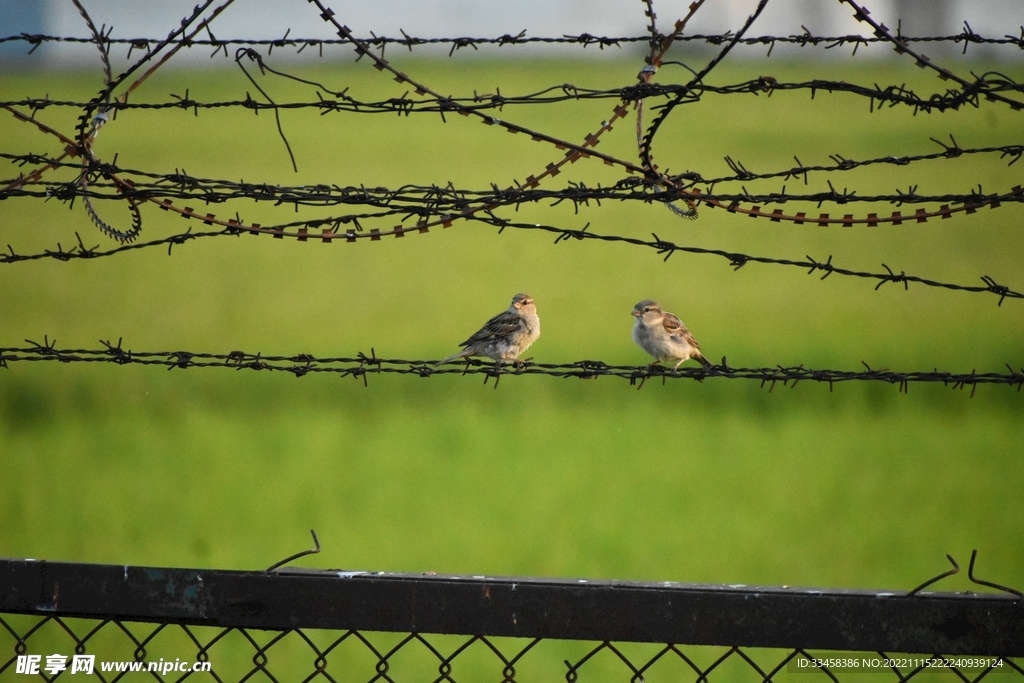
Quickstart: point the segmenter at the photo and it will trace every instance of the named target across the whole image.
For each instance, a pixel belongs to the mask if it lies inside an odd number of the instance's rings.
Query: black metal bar
[[[314,628],[688,644],[892,652],[1024,656],[1024,602],[1001,594],[877,592],[873,591],[633,582],[421,575],[368,572],[287,570],[263,572],[158,568],[0,559],[0,612],[271,629]]]

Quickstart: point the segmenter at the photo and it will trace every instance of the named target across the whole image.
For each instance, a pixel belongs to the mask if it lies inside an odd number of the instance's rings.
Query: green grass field
[[[17,363],[0,371],[0,555],[94,562],[259,569],[307,546],[314,527],[324,552],[299,564],[355,569],[908,589],[947,569],[946,552],[964,563],[979,548],[978,575],[1008,585],[1024,586],[1024,395],[1006,387],[980,387],[975,395],[938,386],[842,385],[763,388],[738,381],[648,383],[640,392],[623,381],[504,377],[497,391],[473,377],[370,377],[367,389],[352,379],[229,371]],[[554,246],[551,235],[458,224],[447,230],[383,242],[327,245],[257,237],[219,238],[90,261],[17,263],[0,266],[0,347],[55,337],[60,347],[89,348],[123,337],[125,349],[342,355],[371,350],[390,358],[442,358],[521,290],[535,296],[544,334],[528,354],[540,363],[596,359],[620,365],[649,362],[630,340],[630,309],[640,298],[656,298],[685,320],[710,358],[739,366],[790,366],[996,372],[1024,366],[1024,304],[987,295],[875,283],[753,263],[736,272],[717,257],[676,254],[666,263],[652,250],[574,240]],[[128,168],[257,182],[384,185],[447,183],[482,189],[524,179],[560,156],[553,148],[459,117],[282,113],[282,122],[300,165],[295,175],[269,115],[225,110],[124,112],[101,133],[95,152]],[[943,114],[886,109],[868,115],[868,103],[848,95],[780,93],[711,98],[677,111],[661,134],[655,158],[672,172],[694,170],[709,178],[727,174],[726,154],[757,171],[828,162],[829,153],[855,159],[932,151],[952,133],[964,148],[1022,143],[1021,115],[993,103]],[[1024,210],[1017,204],[925,224],[848,229],[778,224],[707,210],[694,222],[680,221],[659,205],[523,206],[520,219],[641,237],[654,233],[681,244],[793,259],[832,257],[837,265],[974,284],[985,274],[1018,290],[1024,287]],[[526,92],[556,84],[611,88],[635,82],[636,60],[495,62],[483,60],[418,61],[396,54],[400,66],[445,93]],[[1005,191],[1022,183],[1024,167],[988,154],[920,165],[849,171],[831,179],[862,194],[917,185],[920,193]],[[0,204],[0,242],[23,252],[76,244],[115,246],[91,225],[80,206],[10,198]],[[132,101],[163,101],[186,90],[197,101],[241,99],[253,88],[237,70],[159,73]],[[507,109],[499,116],[575,141],[598,127],[615,103],[602,101]],[[84,74],[0,74],[2,99],[32,96],[86,100],[99,89],[98,70]],[[399,96],[405,89],[365,65],[345,63],[302,72],[363,99]],[[904,83],[921,93],[942,92],[944,84],[914,67],[885,62],[848,67],[836,62],[825,76],[866,84]],[[742,62],[714,71],[713,83],[728,83],[765,74],[787,81],[823,77],[811,65]],[[4,151],[53,153],[58,143],[6,114],[0,120]],[[546,185],[614,183],[619,171],[585,159]],[[265,223],[292,220],[292,208],[244,203],[210,210]],[[143,240],[181,232],[186,221],[145,206]],[[599,149],[635,159],[632,123],[620,123]],[[312,90],[264,79],[278,101],[315,99]],[[51,108],[38,118],[70,132],[77,111]],[[943,584],[949,590],[976,589],[963,574]],[[104,214],[125,223],[128,213],[115,204]]]

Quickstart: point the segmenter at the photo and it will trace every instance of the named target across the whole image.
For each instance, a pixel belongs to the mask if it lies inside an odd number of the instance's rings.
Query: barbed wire
[[[157,173],[119,167],[114,163],[93,162],[87,169],[97,175],[114,174],[133,176],[129,195],[142,197],[142,178],[156,181],[150,192],[166,191],[157,184],[177,186],[179,194],[155,195],[188,199],[195,198],[210,202],[244,199],[302,202],[302,195],[337,191],[366,197],[368,193],[391,192],[387,189],[359,187],[342,190],[335,184],[290,186],[237,182],[221,179],[199,178],[179,169],[171,173]],[[1012,166],[1024,156],[1024,145],[1016,144],[963,149],[951,134],[949,144],[933,138],[929,138],[942,148],[941,152],[899,156],[891,155],[862,160],[850,159],[840,154],[828,155],[835,163],[806,165],[795,157],[797,165],[783,170],[774,170],[760,173],[751,171],[740,161],[727,156],[724,160],[736,174],[706,179],[692,172],[669,176],[686,190],[701,182],[711,186],[727,182],[772,179],[802,179],[806,186],[810,173],[844,171],[875,165],[908,166],[916,162],[958,158],[965,155],[998,154],[1000,159],[1010,158],[1006,166]],[[919,195],[913,189],[906,192],[897,191],[896,200],[881,199],[877,201],[895,201],[899,204],[942,201],[980,204],[999,199],[995,195],[987,198],[973,189],[968,193],[929,196]],[[0,157],[18,166],[41,164],[49,168],[68,168],[79,170],[82,165],[41,154],[16,154],[0,152]],[[25,195],[20,188],[37,184],[43,187],[57,186],[61,183],[41,183],[23,175],[13,179],[1,180],[0,198]],[[485,192],[457,189],[450,185],[443,188],[435,184],[423,187],[431,194],[443,191],[466,196],[487,197]],[[644,191],[652,188],[641,179],[626,177],[611,188],[590,190],[609,192],[616,189],[641,187]],[[569,189],[542,190],[532,196],[540,199],[558,198],[568,191],[580,192],[586,189],[572,183]],[[809,200],[819,202],[818,195],[794,195],[779,191],[763,201]],[[492,186],[489,195],[523,196],[524,187],[515,187],[503,190]],[[842,197],[832,193],[830,198],[836,201],[875,201],[857,197],[855,193],[845,192]],[[689,194],[676,190],[658,188],[658,193],[676,199]],[[1024,194],[1019,185],[1011,188],[1012,201],[1024,202]],[[196,103],[184,98],[174,103],[167,103],[168,107],[189,108]],[[271,105],[252,102],[250,106],[257,108],[275,108]],[[704,199],[721,198],[711,193],[703,195]],[[181,194],[186,188],[195,190],[196,194]],[[526,188],[536,190],[536,185],[527,183]],[[13,103],[0,102],[0,109]]]
[[[162,239],[105,250],[86,246],[77,232],[78,244],[66,250],[61,246],[32,254],[19,254],[8,244],[8,253],[0,253],[0,264],[47,259],[66,261],[113,255],[141,248],[167,245],[170,254],[172,246],[203,237],[262,234],[331,243],[335,241],[379,240],[384,236],[429,232],[429,218],[440,215],[440,225],[448,228],[457,217],[503,229],[547,231],[556,235],[556,243],[566,240],[597,240],[654,249],[667,260],[675,251],[726,258],[736,270],[749,263],[795,266],[827,277],[834,274],[879,280],[876,290],[885,283],[916,283],[953,290],[998,294],[1000,306],[1005,298],[1024,298],[1023,294],[998,283],[990,276],[980,276],[984,286],[955,284],[894,271],[883,263],[884,272],[857,271],[833,265],[831,255],[826,259],[792,260],[677,244],[654,235],[652,240],[590,232],[589,225],[581,230],[504,219],[492,212],[503,205],[518,208],[525,203],[570,201],[576,208],[594,202],[637,199],[647,202],[672,202],[683,196],[669,191],[653,193],[637,179],[603,188],[574,184],[568,190],[553,191],[537,189],[469,190],[446,186],[403,186],[398,189],[330,186],[267,186],[197,178],[182,172],[161,175],[123,169],[107,164],[95,175],[119,177],[118,183],[92,182],[86,193],[94,198],[128,198],[136,202],[151,201],[208,225],[221,224],[224,230],[179,233]],[[289,222],[284,224],[247,227],[239,216],[226,222],[210,214],[204,215],[187,206],[178,210],[168,198],[220,203],[242,197],[261,201],[307,206],[359,205],[377,210]],[[995,207],[1006,201],[1024,201],[1024,189],[1017,185],[1007,196],[978,194],[922,196],[913,192],[861,197],[847,195],[845,201],[889,202],[901,205],[905,201],[960,202],[960,207],[941,206],[938,212],[946,218],[956,211],[973,212],[984,206]],[[880,163],[910,164],[914,161],[974,153],[997,152],[1016,161],[1024,149],[1011,147],[963,150],[953,140],[953,147],[943,145],[945,152],[905,159],[848,160],[841,157],[834,168]],[[830,194],[790,195],[715,194],[702,196],[711,206],[720,205],[733,212],[740,201],[783,203],[792,199],[836,200],[835,189]],[[82,194],[77,183],[34,183],[8,189],[8,196],[36,196],[72,202]],[[411,225],[399,224],[389,231],[364,230],[361,221],[390,217],[417,221]],[[40,155],[0,155],[22,163],[44,163],[54,166],[78,166]],[[895,224],[926,219],[920,212],[903,216],[897,211],[890,218]],[[814,168],[801,166],[784,172],[787,177],[812,172]],[[758,177],[730,158],[730,164],[744,173],[746,179]],[[828,221],[803,214],[803,222],[828,225]],[[149,183],[128,177],[156,179]],[[768,173],[760,177],[777,177],[778,173]]]
[[[832,164],[803,165],[757,173],[730,156],[724,157],[733,174],[706,180],[697,170],[674,174],[661,171],[652,159],[656,135],[676,107],[713,95],[770,95],[779,91],[846,93],[868,99],[870,113],[878,107],[909,106],[917,113],[979,106],[982,99],[1024,109],[1024,86],[995,70],[963,78],[919,53],[918,45],[933,43],[995,43],[1024,47],[1024,26],[1019,37],[985,38],[965,24],[961,34],[913,38],[873,20],[868,10],[852,0],[837,0],[852,7],[855,19],[867,25],[874,36],[816,36],[809,31],[791,36],[745,36],[769,0],[762,0],[738,31],[714,35],[686,34],[686,25],[704,3],[697,0],[669,34],[658,31],[652,2],[644,0],[649,23],[647,36],[626,38],[585,34],[552,38],[527,37],[524,31],[491,39],[388,37],[359,38],[336,18],[334,11],[320,0],[310,0],[337,37],[316,44],[343,45],[416,94],[370,102],[267,64],[274,47],[310,47],[312,39],[217,40],[210,23],[235,0],[201,2],[165,39],[112,38],[109,30],[96,28],[82,4],[74,0],[93,35],[88,39],[23,34],[2,39],[28,41],[34,48],[46,41],[95,43],[106,71],[104,88],[89,102],[32,97],[0,102],[0,107],[64,145],[61,155],[0,153],[0,157],[34,170],[0,182],[0,199],[18,197],[73,202],[80,197],[93,224],[123,245],[112,249],[87,248],[76,231],[77,246],[19,255],[10,244],[0,263],[45,259],[66,260],[112,255],[146,247],[181,244],[196,238],[251,233],[325,242],[371,240],[448,227],[456,220],[483,222],[499,228],[536,229],[556,233],[556,240],[591,239],[656,249],[667,257],[676,251],[721,256],[737,268],[749,262],[795,266],[818,272],[876,279],[880,284],[912,282],[962,291],[996,293],[1002,300],[1023,295],[983,275],[984,286],[961,285],[892,271],[874,273],[838,268],[831,261],[782,259],[680,245],[654,236],[654,241],[508,220],[495,213],[501,208],[540,203],[586,205],[608,201],[661,202],[683,218],[696,218],[698,206],[800,225],[848,227],[917,222],[1024,201],[1021,185],[986,193],[981,186],[957,193],[922,194],[915,185],[887,194],[835,188],[828,174],[885,164],[899,166],[992,153],[1012,165],[1024,155],[1022,143],[964,149],[951,136],[938,152],[857,160],[831,154]],[[326,113],[460,114],[562,150],[563,156],[539,172],[504,189],[493,183],[490,190],[408,185],[397,189],[325,185],[291,187],[195,178],[182,171],[165,174],[125,169],[96,159],[91,146],[101,127],[121,110],[179,109],[193,112],[223,107],[272,112],[292,163],[296,162],[278,114],[281,110],[312,109]],[[452,49],[493,43],[519,45],[540,40],[584,46],[647,42],[651,48],[635,85],[595,90],[564,83],[527,94],[476,93],[471,96],[446,96],[395,67],[383,56],[386,45],[452,44]],[[827,46],[887,44],[953,86],[925,97],[902,85],[866,87],[834,80],[783,82],[769,76],[723,85],[709,85],[704,78],[738,45],[778,43]],[[233,59],[263,98],[203,102],[184,94],[163,102],[129,102],[129,95],[179,50],[203,45],[228,54],[227,46],[239,46]],[[616,102],[610,118],[578,144],[491,115],[508,107],[609,98]],[[268,226],[196,211],[171,200],[224,204],[239,199],[318,207],[356,205],[363,210]],[[192,231],[135,244],[143,224],[139,207],[148,203],[221,230]],[[606,188],[569,182],[567,187],[549,189],[538,186],[580,159],[598,159],[628,174]],[[629,104],[636,108],[638,162],[596,151],[600,138],[629,114]],[[939,204],[906,212],[829,215],[774,208],[803,202],[818,206],[886,203],[897,206]],[[773,191],[715,191],[718,185],[775,179],[804,181],[812,174],[823,175],[829,189],[796,193],[785,185]],[[282,78],[312,88],[317,99],[276,103],[245,63],[255,64],[262,78]],[[665,57],[673,44],[700,39],[720,49],[699,71]],[[54,106],[82,110],[75,136],[66,136],[36,117]],[[100,216],[92,200],[127,202],[133,226],[117,229]],[[112,44],[146,52],[123,73],[113,78],[109,53]],[[651,79],[664,66],[681,66],[693,74],[685,83],[658,84]],[[663,100],[649,108],[656,114],[646,129],[642,118],[646,98]],[[47,180],[44,175],[62,169],[75,171],[73,181]],[[363,228],[396,216],[404,223],[388,228]],[[253,46],[267,46],[266,57]]]
[[[808,255],[805,261],[750,255],[744,253],[675,244],[652,234],[653,240],[649,240],[590,232],[587,228],[575,230],[532,223],[519,223],[493,217],[476,217],[469,219],[498,227],[499,232],[507,228],[521,230],[538,230],[557,234],[555,243],[570,240],[596,240],[650,248],[665,256],[666,261],[675,252],[717,256],[726,259],[736,271],[749,263],[792,266],[807,270],[807,274],[823,273],[822,280],[834,274],[838,275],[878,280],[875,290],[888,283],[902,283],[907,291],[911,283],[965,292],[994,294],[999,296],[999,307],[1006,298],[1017,299],[1024,298],[1024,293],[1018,292],[998,283],[990,276],[981,276],[982,285],[966,285],[939,281],[895,271],[883,263],[886,273],[852,270],[832,264],[832,254],[824,260],[817,260]],[[47,259],[62,261],[97,258],[139,249],[167,245],[169,255],[173,247],[196,239],[225,236],[239,236],[249,231],[234,226],[219,231],[187,232],[147,242],[127,244],[102,252],[97,247],[87,248],[77,232],[78,244],[66,250],[59,242],[56,248],[32,254],[18,254],[8,245],[9,253],[0,253],[0,264]],[[383,234],[378,231],[360,232],[337,232],[329,228],[320,234],[311,234],[304,228],[312,222],[306,221],[282,226],[261,228],[278,237],[297,225],[298,240],[312,239],[330,243],[336,241],[354,242],[358,239],[380,240]],[[417,227],[409,227],[393,234],[398,238],[409,232],[422,232]]]
[[[606,376],[622,378],[641,388],[648,379],[688,379],[702,382],[709,379],[751,380],[773,389],[777,383],[792,387],[803,381],[833,384],[854,381],[873,381],[898,385],[900,392],[907,392],[911,383],[940,383],[958,390],[970,385],[972,397],[977,385],[990,384],[1016,386],[1019,392],[1024,384],[1024,367],[1016,371],[1007,363],[1007,373],[957,373],[939,370],[906,372],[872,368],[862,362],[865,369],[856,371],[806,368],[802,366],[763,368],[740,368],[729,366],[726,357],[711,367],[673,369],[657,365],[637,366],[610,365],[598,360],[583,360],[562,364],[534,363],[531,359],[500,365],[472,358],[442,366],[435,365],[439,359],[411,360],[379,358],[373,348],[369,355],[361,352],[352,357],[317,357],[309,354],[277,355],[254,354],[238,350],[225,353],[186,351],[135,351],[123,348],[123,338],[116,343],[101,340],[102,349],[60,349],[46,336],[43,343],[27,340],[28,347],[0,347],[0,367],[8,368],[14,362],[104,363],[126,365],[160,366],[168,369],[207,368],[285,372],[300,378],[309,374],[326,373],[361,379],[366,385],[368,374],[414,375],[425,378],[437,375],[483,375],[485,384],[493,377],[496,384],[501,376],[540,375],[565,378],[593,379]]]
[[[984,72],[974,79],[970,90],[949,89],[944,93],[923,97],[901,85],[867,87],[840,81],[820,79],[802,82],[781,82],[772,77],[761,77],[730,85],[716,85],[701,83],[690,85],[644,83],[611,89],[592,89],[567,83],[549,87],[539,92],[508,96],[499,92],[460,97],[430,97],[415,99],[404,96],[375,102],[359,100],[343,91],[335,91],[313,81],[318,88],[318,100],[305,102],[259,102],[250,96],[243,100],[204,102],[185,96],[173,95],[173,100],[162,102],[113,102],[108,107],[108,111],[177,109],[192,110],[197,116],[199,109],[243,108],[255,111],[315,109],[322,113],[338,112],[400,114],[452,112],[459,105],[466,109],[482,111],[521,105],[544,105],[569,101],[612,99],[632,103],[642,99],[682,94],[697,100],[704,94],[729,95],[756,95],[781,91],[809,90],[813,95],[819,92],[848,93],[868,98],[871,110],[882,105],[908,105],[918,112],[944,111],[974,104],[987,93],[1024,92],[1024,87],[1001,72]],[[89,106],[90,102],[51,99],[45,97],[0,101],[0,105],[26,107],[35,112],[55,107],[80,109]],[[268,71],[272,71],[257,53],[246,54]],[[284,72],[275,72],[290,78],[296,78]],[[330,95],[339,99],[329,99],[323,95]]]
[[[402,38],[375,35],[361,36],[360,41],[375,47],[396,45],[408,48],[431,45],[451,45],[453,50],[486,46],[543,44],[581,46],[596,45],[600,48],[650,42],[652,38],[650,34],[639,36],[599,36],[588,33],[556,36],[528,36],[524,29],[515,34],[506,33],[496,37],[438,37],[428,38],[411,36],[402,31]],[[302,38],[289,38],[289,28],[283,38],[265,39],[234,38],[230,39],[200,38],[188,40],[173,40],[170,44],[182,44],[184,48],[215,47],[214,55],[228,47],[235,46],[266,47],[272,52],[273,48],[295,47],[299,53],[310,47],[349,46],[350,42],[344,39]],[[802,47],[815,47],[824,45],[826,49],[851,45],[856,47],[889,42],[884,38],[868,35],[853,34],[826,36],[816,35],[804,26],[804,33],[785,36],[768,35],[742,38],[739,43],[747,46],[786,44]],[[129,38],[116,38],[106,35],[100,38],[24,33],[0,37],[0,42],[24,42],[32,45],[29,54],[44,43],[70,43],[89,44],[100,42],[109,46],[129,46],[129,59],[132,50],[149,48],[150,44],[158,43],[160,39],[147,37]],[[998,38],[982,36],[971,29],[966,21],[960,33],[943,36],[902,36],[908,43],[942,43],[963,44],[965,53],[968,45],[1009,45],[1024,49],[1024,25],[1020,36],[1006,35]],[[712,46],[721,45],[732,37],[730,33],[720,34],[692,34],[680,36],[675,39],[680,42],[702,42]],[[656,34],[656,40],[664,39],[664,35]]]
[[[669,258],[675,252],[723,256],[736,270],[749,262],[802,267],[813,273],[849,275],[880,281],[876,289],[887,283],[918,284],[968,292],[988,292],[999,296],[999,306],[1007,298],[1024,298],[1022,294],[996,282],[988,275],[981,275],[984,287],[952,284],[895,271],[884,263],[885,273],[854,270],[832,264],[830,254],[826,260],[792,260],[680,245],[653,236],[653,241],[535,223],[510,221],[492,213],[499,206],[515,206],[542,201],[571,202],[577,209],[592,202],[641,198],[644,202],[671,202],[680,198],[669,193],[649,194],[637,183],[602,187],[572,186],[572,192],[532,189],[505,190],[497,201],[493,190],[470,190],[434,185],[425,186],[405,185],[396,189],[329,185],[287,187],[249,184],[196,178],[180,172],[170,175],[138,174],[157,178],[157,182],[147,184],[125,178],[116,183],[92,182],[89,191],[91,197],[108,199],[122,197],[138,201],[159,201],[162,208],[176,210],[187,217],[224,225],[227,229],[180,233],[164,239],[103,251],[85,246],[77,232],[78,245],[66,251],[61,245],[33,254],[17,254],[9,244],[7,253],[0,253],[0,264],[49,258],[61,261],[112,255],[147,247],[172,246],[200,238],[234,236],[245,232],[326,242],[381,239],[387,233],[401,238],[408,232],[428,232],[427,218],[440,214],[443,227],[460,217],[501,228],[555,232],[556,244],[565,240],[592,240],[650,248]],[[306,206],[361,205],[373,207],[380,211],[294,221],[277,225],[245,227],[240,216],[225,222],[210,214],[204,216],[189,207],[179,210],[168,201],[169,197],[216,203],[238,198]],[[847,201],[887,202],[928,201],[960,202],[963,206],[957,210],[944,205],[939,209],[946,217],[956,210],[971,211],[1009,201],[1024,201],[1024,189],[1017,185],[1010,196],[940,196],[925,198],[914,193],[860,198],[850,196]],[[36,193],[22,186],[8,190],[11,195],[35,196],[73,201],[82,194],[76,184],[43,184],[45,188]],[[385,233],[378,229],[364,230],[358,221],[389,216],[418,219],[414,225],[398,225]],[[782,196],[702,195],[733,212],[738,201],[786,201]],[[1018,148],[1001,147],[966,152],[956,147],[959,154],[990,152],[1020,155]],[[32,154],[19,160],[52,165],[72,165]],[[894,211],[892,219],[922,222],[921,212],[903,217]],[[839,164],[856,165],[876,162],[907,163],[911,161],[875,160],[861,163],[843,159]],[[126,176],[129,172],[107,165],[102,174]],[[788,170],[787,175],[811,172],[811,167]],[[822,217],[804,216],[805,222],[822,224]],[[753,173],[729,160],[751,177]],[[811,195],[819,201],[831,196]]]
[[[321,90],[345,98],[341,103],[326,100],[318,90],[318,103],[292,103],[281,105],[271,102],[266,106],[276,111],[280,108],[289,108],[314,106],[323,109],[345,110],[348,106],[353,111],[383,111],[409,114],[413,111],[427,111],[440,112],[455,110],[464,114],[484,108],[501,107],[509,103],[561,101],[591,97],[614,96],[630,101],[642,102],[642,97],[673,92],[697,99],[705,90],[721,93],[772,91],[781,88],[809,88],[813,93],[819,90],[842,90],[870,96],[872,111],[876,100],[893,104],[900,102],[929,111],[934,107],[943,110],[948,107],[958,107],[969,101],[975,103],[980,95],[1011,91],[1022,91],[1022,87],[1001,74],[986,74],[975,79],[973,86],[957,93],[950,89],[945,96],[935,95],[926,100],[900,86],[883,89],[877,86],[873,89],[863,88],[840,82],[824,81],[796,84],[779,84],[773,79],[759,79],[756,84],[749,82],[736,86],[715,88],[699,85],[700,93],[696,92],[696,86],[689,88],[676,86],[668,89],[651,84],[648,78],[641,79],[641,83],[630,90],[622,89],[615,91],[585,91],[570,85],[561,85],[562,97],[543,97],[548,91],[511,99],[497,94],[485,98],[474,95],[472,106],[467,106],[468,98],[437,97],[421,101],[409,100],[405,96],[378,103],[361,103],[345,94],[333,92],[324,85],[289,75],[266,66],[261,56],[252,49],[238,50],[236,60],[240,66],[243,55],[258,63],[261,70],[316,86]],[[184,97],[178,96],[174,103],[129,105],[133,107],[152,108],[175,107],[190,108],[197,114],[199,107],[242,106],[258,110],[262,107],[249,96],[245,102],[199,103],[189,98],[187,92]],[[17,102],[29,106],[34,115],[37,110],[56,104],[44,99]],[[93,29],[95,42],[102,46],[104,33],[97,32],[83,9],[83,15]],[[104,112],[129,106],[124,97],[122,102],[108,102]],[[365,54],[360,43],[349,35],[342,42],[356,42],[361,57]],[[67,102],[61,106],[88,107],[95,103]],[[678,29],[669,38],[661,38],[666,44],[682,37]],[[739,42],[741,35],[731,36],[730,45]],[[383,69],[386,62],[378,58],[376,66]],[[409,79],[400,73],[396,79],[403,83]],[[188,45],[188,40],[178,40],[177,45]],[[724,58],[727,48],[716,59]],[[426,94],[421,88],[417,87],[417,93]],[[164,44],[175,44],[170,38]],[[718,61],[713,61],[708,70]],[[4,107],[10,109],[11,102]],[[204,27],[209,31],[208,22]]]
[[[627,178],[609,186],[569,182],[568,187],[554,191],[529,186],[483,190],[435,185],[404,185],[394,190],[384,187],[324,185],[286,186],[194,178],[183,172],[155,174],[120,168],[113,164],[86,163],[84,172],[97,178],[83,189],[75,182],[12,180],[8,188],[0,192],[0,198],[27,197],[71,201],[80,196],[109,199],[155,200],[159,198],[193,200],[216,204],[242,198],[298,206],[364,205],[395,208],[374,218],[409,212],[423,217],[480,208],[516,207],[550,201],[554,205],[566,201],[577,205],[604,200],[675,201],[695,196],[688,190],[653,188],[638,178]],[[855,190],[838,190],[829,182],[829,191],[794,193],[785,190],[755,194],[745,189],[738,193],[699,192],[700,199],[712,207],[728,208],[740,202],[784,204],[790,202],[837,203],[888,203],[898,206],[926,202],[965,205],[958,209],[943,208],[938,214],[944,216],[958,210],[970,211],[987,206],[995,209],[1004,202],[1024,203],[1024,187],[1015,186],[1005,193],[985,193],[981,187],[960,193],[920,194],[915,187],[886,194],[857,195]],[[834,155],[841,161],[831,166],[797,166],[782,172],[752,173],[740,162],[727,157],[726,162],[740,174],[712,180],[712,184],[782,177],[787,180],[827,168],[846,170],[876,164],[906,165],[918,161],[950,157],[949,152],[900,158],[884,158],[862,161],[850,160]],[[84,168],[55,158],[36,154],[17,155],[0,153],[0,157],[19,163],[44,163],[51,168]],[[1017,145],[969,150],[956,149],[956,154],[995,153],[1011,157],[1010,166],[1024,154],[1024,146]],[[819,218],[802,215],[797,222],[819,222]],[[105,177],[122,176],[117,182],[104,182]],[[691,188],[695,181],[679,176],[680,184],[689,181]],[[920,217],[916,214],[901,217],[905,221]],[[864,223],[868,221],[852,219],[848,222]]]

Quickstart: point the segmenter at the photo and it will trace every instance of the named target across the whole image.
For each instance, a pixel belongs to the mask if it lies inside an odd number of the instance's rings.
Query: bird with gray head
[[[441,365],[457,359],[478,355],[493,359],[499,366],[505,362],[514,361],[540,336],[540,324],[534,300],[527,294],[519,293],[514,296],[508,309],[494,316],[478,331],[460,344],[465,349],[435,364]]]
[[[675,362],[673,372],[686,360],[695,359],[705,367],[713,366],[703,355],[697,342],[680,319],[671,313],[664,311],[658,303],[652,300],[643,300],[634,307],[631,314],[636,318],[631,337],[639,347],[655,358],[655,362]]]

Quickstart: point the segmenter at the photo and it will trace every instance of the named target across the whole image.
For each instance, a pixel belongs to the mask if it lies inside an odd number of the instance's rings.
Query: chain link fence
[[[790,680],[796,683],[853,680],[901,681],[922,680],[932,683],[992,679],[997,683],[1024,680],[1024,671],[1015,659],[992,656],[951,656],[756,648],[562,640],[303,629],[263,630],[52,617],[30,617],[4,614],[0,618],[0,680],[20,680],[19,673],[51,680],[90,672],[101,681],[133,680],[142,673],[155,680],[278,681],[430,681],[511,683],[515,681],[614,681],[633,683],[667,681],[730,683]]]

